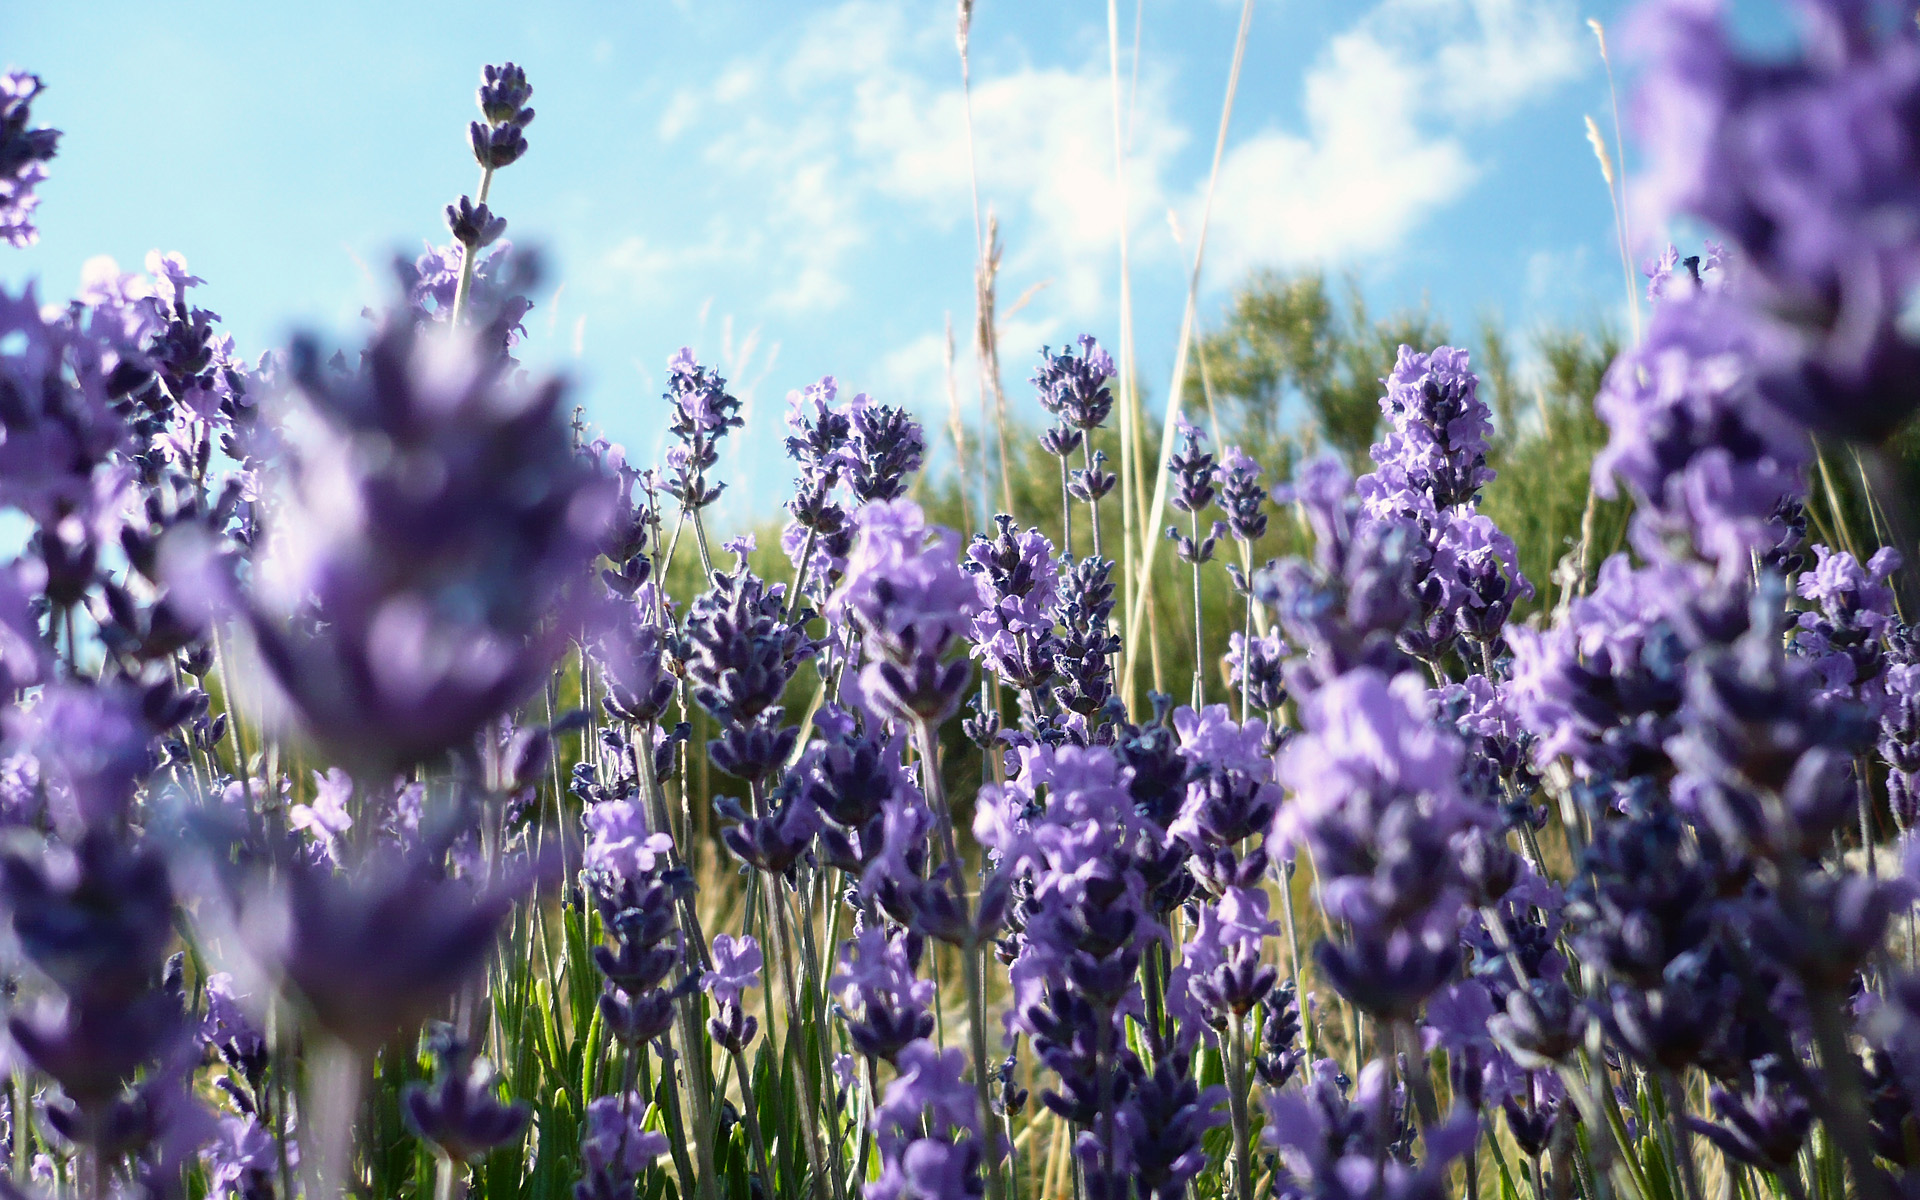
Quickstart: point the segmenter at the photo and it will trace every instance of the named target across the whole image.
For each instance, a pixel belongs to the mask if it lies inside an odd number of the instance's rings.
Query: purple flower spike
[[[758,941],[749,935],[736,938],[724,933],[714,936],[711,949],[713,968],[701,976],[701,986],[718,1002],[738,1006],[743,990],[759,987],[764,960]]]
[[[484,1058],[473,1058],[465,1045],[446,1030],[439,1033],[435,1050],[438,1071],[432,1085],[409,1085],[401,1094],[402,1114],[411,1131],[456,1162],[474,1162],[519,1137],[531,1119],[531,1108],[523,1102],[503,1103],[495,1096],[495,1077],[491,1066]]]
[[[839,971],[829,982],[830,989],[843,997],[849,1040],[863,1054],[892,1063],[909,1043],[932,1036],[936,1024],[930,1007],[935,984],[915,977],[907,938],[871,927],[842,945]]]
[[[980,1171],[984,1160],[975,1087],[965,1079],[967,1055],[961,1050],[941,1050],[928,1040],[919,1040],[903,1048],[897,1058],[898,1075],[888,1087],[874,1115],[881,1158],[881,1176],[865,1188],[865,1200],[968,1200],[986,1194]]]
[[[859,534],[842,583],[827,605],[828,618],[848,620],[864,637],[869,663],[861,680],[870,693],[902,716],[941,720],[956,709],[968,675],[965,661],[941,662],[948,648],[968,629],[981,604],[976,585],[960,568],[959,539],[952,531],[928,527],[920,507],[907,499],[864,505],[855,516]]]
[[[531,881],[528,869],[510,870],[487,887],[446,878],[437,865],[418,852],[408,858],[376,857],[347,874],[294,862],[279,865],[284,893],[244,913],[243,929],[257,955],[280,972],[319,1026],[351,1045],[367,1051],[434,1014],[467,979],[482,969],[516,894],[524,893]]]
[[[313,417],[293,446],[288,495],[274,511],[273,552],[256,570],[252,596],[244,604],[268,672],[305,730],[343,762],[380,776],[468,742],[481,725],[514,705],[547,676],[588,602],[581,582],[602,541],[614,498],[614,484],[575,455],[557,381],[525,388],[477,344],[402,320],[379,333],[356,374],[326,366],[310,341],[295,344],[296,375]]]
[[[1263,509],[1267,499],[1266,489],[1260,483],[1262,466],[1236,446],[1229,446],[1224,449],[1216,474],[1220,505],[1228,515],[1228,525],[1234,536],[1243,541],[1251,542],[1260,539],[1266,532],[1268,519]]]
[[[1796,5],[1804,36],[1788,54],[1746,52],[1729,26],[1723,2],[1662,0],[1644,5],[1630,35],[1649,61],[1635,105],[1636,123],[1646,136],[1651,166],[1641,174],[1642,228],[1656,228],[1677,212],[1703,219],[1727,235],[1740,253],[1728,322],[1753,330],[1761,389],[1772,404],[1812,429],[1869,442],[1880,442],[1920,406],[1920,345],[1908,333],[1908,303],[1920,276],[1920,135],[1914,114],[1920,103],[1920,38],[1911,4],[1824,0]]]
[[[642,1125],[649,1101],[634,1092],[621,1096],[602,1096],[588,1104],[581,1137],[580,1152],[583,1174],[573,1189],[574,1200],[623,1200],[633,1195],[641,1172],[655,1159],[669,1150],[665,1134],[645,1130]]]
[[[482,167],[492,170],[510,165],[523,156],[527,148],[524,130],[534,119],[535,111],[527,105],[533,90],[527,81],[524,69],[511,62],[502,65],[488,65],[483,70],[483,82],[478,91],[478,102],[484,121],[470,124],[470,138],[474,154]]]
[[[39,201],[34,188],[48,176],[44,164],[55,156],[61,132],[49,128],[29,129],[31,101],[45,88],[40,77],[17,70],[0,74],[0,239],[15,247],[33,245],[39,238],[31,217]]]
[[[718,443],[732,429],[741,427],[740,402],[726,391],[726,381],[715,372],[698,364],[690,348],[683,348],[670,360],[667,399],[671,405],[670,430],[678,444],[668,451],[667,462],[672,474],[668,490],[689,512],[703,509],[716,501],[726,485],[710,483],[706,475],[718,462]]]
[[[1067,348],[1058,356],[1043,347],[1042,362],[1032,381],[1038,391],[1042,408],[1068,428],[1082,434],[1101,427],[1111,412],[1113,397],[1105,382],[1117,374],[1112,358],[1091,335],[1082,335],[1078,340],[1079,353]],[[1061,443],[1051,449],[1062,456],[1079,444],[1076,437],[1071,445]]]
[[[855,396],[851,409],[851,432],[846,454],[847,480],[854,497],[861,505],[896,501],[906,494],[913,474],[923,465],[925,442],[923,428],[903,409],[873,403],[863,395]]]

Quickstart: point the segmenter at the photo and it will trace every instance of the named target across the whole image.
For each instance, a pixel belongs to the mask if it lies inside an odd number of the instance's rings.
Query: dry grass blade
[[[1149,583],[1159,540],[1154,534],[1165,512],[1167,475],[1166,459],[1174,441],[1193,336],[1198,289],[1212,207],[1232,115],[1253,11],[1253,0],[1244,0],[1193,259],[1167,403],[1149,513],[1140,534],[1139,551],[1141,566],[1133,585],[1126,628],[1130,631],[1139,626],[1147,603]],[[1130,652],[1125,659],[1121,696],[1132,696],[1137,657]]]

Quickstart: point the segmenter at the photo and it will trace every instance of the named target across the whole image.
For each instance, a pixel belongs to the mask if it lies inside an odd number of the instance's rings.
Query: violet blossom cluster
[[[1920,887],[1920,636],[1904,618],[1903,546],[1857,543],[1854,527],[1904,536],[1884,494],[1851,526],[1839,487],[1810,491],[1819,432],[1879,443],[1907,407],[1911,94],[1920,73],[1912,4],[1805,0],[1806,38],[1772,64],[1734,49],[1710,0],[1650,0],[1645,113],[1681,116],[1655,151],[1657,195],[1721,228],[1736,250],[1654,261],[1648,336],[1613,362],[1595,403],[1609,440],[1591,468],[1596,495],[1631,503],[1626,542],[1589,576],[1577,554],[1541,597],[1481,502],[1506,442],[1463,349],[1403,347],[1384,371],[1371,472],[1308,457],[1275,489],[1246,450],[1182,424],[1160,463],[1193,604],[1191,704],[1136,688],[1117,666],[1156,634],[1117,626],[1139,546],[1104,556],[1100,512],[1115,363],[1090,336],[1042,357],[1034,382],[1061,478],[1060,511],[998,514],[970,539],[944,526],[932,438],[910,411],[824,379],[791,394],[784,443],[796,475],[771,573],[749,533],[718,540],[722,450],[747,408],[688,348],[669,361],[663,461],[646,466],[563,412],[564,387],[516,364],[534,256],[505,247],[494,173],[525,156],[532,87],[514,64],[486,68],[470,140],[484,181],[445,211],[451,241],[411,264],[356,361],[302,338],[287,357],[243,361],[179,256],[152,255],[144,275],[93,265],[72,305],[44,310],[33,288],[0,291],[0,500],[24,533],[0,580],[0,895],[7,903],[7,1194],[317,1196],[440,1194],[570,1189],[577,1200],[708,1194],[931,1200],[1069,1193],[1094,1200],[1628,1196],[1905,1196],[1920,1146],[1920,983],[1911,942]],[[0,91],[0,230],[24,230],[52,138],[28,127],[38,80],[12,73]],[[1232,584],[1233,628],[1208,628],[1210,572]],[[1276,533],[1300,552],[1258,564]]]

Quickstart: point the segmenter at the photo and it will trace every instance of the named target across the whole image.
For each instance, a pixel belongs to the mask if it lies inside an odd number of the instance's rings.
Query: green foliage
[[[1259,271],[1235,294],[1222,325],[1201,337],[1189,387],[1195,395],[1210,392],[1236,430],[1251,440],[1271,444],[1299,434],[1310,448],[1317,442],[1336,450],[1361,470],[1380,421],[1380,380],[1392,366],[1399,344],[1428,347],[1447,341],[1446,324],[1424,307],[1377,318],[1371,314],[1355,280],[1347,279],[1343,296],[1335,298],[1323,272],[1311,271],[1293,275]],[[1305,424],[1300,430],[1291,429],[1285,412],[1290,399],[1304,406]]]
[[[1607,430],[1594,412],[1593,399],[1619,346],[1615,335],[1607,329],[1546,328],[1533,335],[1532,348],[1540,366],[1524,383],[1513,367],[1505,339],[1494,330],[1484,333],[1482,388],[1495,415],[1495,436],[1489,459],[1497,476],[1484,492],[1480,509],[1515,540],[1523,572],[1538,591],[1533,605],[1516,606],[1515,620],[1550,605],[1558,595],[1557,573],[1563,559],[1580,570],[1582,557],[1589,572],[1622,542],[1628,506],[1624,497],[1608,500],[1590,495],[1591,461],[1607,440]],[[1581,555],[1583,524],[1590,535]]]

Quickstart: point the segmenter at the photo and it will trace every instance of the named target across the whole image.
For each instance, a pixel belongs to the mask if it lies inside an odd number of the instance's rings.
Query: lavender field
[[[945,408],[818,378],[758,407],[711,347],[680,349],[638,417],[662,446],[621,445],[538,350],[559,300],[543,256],[504,237],[520,179],[570,168],[543,157],[528,70],[485,64],[465,140],[478,182],[445,206],[442,241],[401,257],[347,344],[318,331],[277,346],[236,344],[183,255],[156,249],[135,272],[92,259],[76,296],[9,263],[61,203],[62,153],[90,133],[42,123],[60,81],[23,62],[0,74],[0,899],[0,1198],[648,1200],[1759,1200],[1920,1199],[1920,697],[1920,287],[1920,0],[1791,0],[1791,38],[1758,45],[1718,0],[1640,0],[1590,43],[1618,104],[1585,124],[1625,293],[1619,315],[1456,337],[1431,306],[1386,312],[1322,267],[1251,271],[1217,312],[1201,301],[1206,225],[1175,231],[1186,292],[1165,387],[1144,377],[1122,224],[1112,324],[1042,348],[1014,343],[998,230],[973,162],[973,310],[947,341]],[[788,486],[740,502],[751,437],[779,439]],[[1123,6],[1109,3],[1114,168],[1125,176]],[[1255,5],[1245,2],[1205,197],[1211,213]],[[974,0],[959,3],[956,71],[971,105]]]

